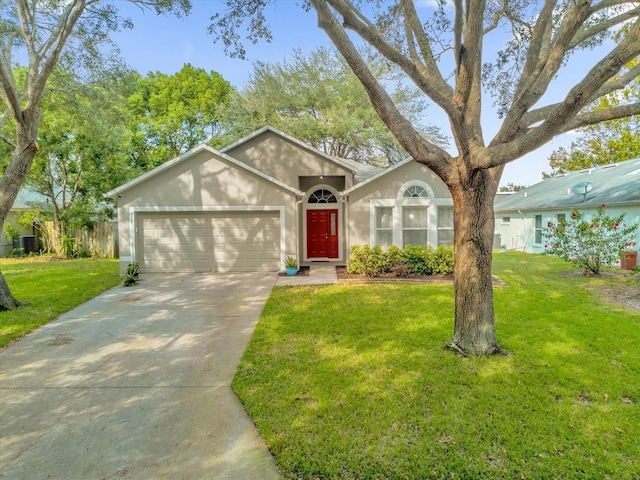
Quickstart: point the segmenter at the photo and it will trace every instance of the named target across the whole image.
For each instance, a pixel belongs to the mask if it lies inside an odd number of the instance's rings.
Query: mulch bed
[[[336,273],[339,281],[352,282],[369,282],[373,283],[378,282],[397,282],[420,283],[453,283],[453,274],[443,275],[444,274],[426,275],[409,275],[406,277],[399,277],[393,274],[388,273],[373,277],[369,277],[365,275],[349,274],[346,270],[346,266],[336,266]],[[493,284],[496,286],[507,286],[504,282],[497,277],[493,275]]]

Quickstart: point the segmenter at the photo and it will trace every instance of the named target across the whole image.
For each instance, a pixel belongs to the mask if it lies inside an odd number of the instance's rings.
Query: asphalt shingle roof
[[[41,194],[30,187],[23,187],[18,193],[17,197],[13,204],[12,209],[19,210],[26,210],[45,205],[49,203],[48,197]]]
[[[511,195],[497,197],[494,206],[495,212],[506,211],[515,211],[555,209],[560,207],[567,208],[596,207],[603,204],[612,205],[617,204],[640,203],[640,158],[568,173],[564,175],[546,179]],[[586,186],[587,194],[583,195]],[[576,194],[573,190],[581,192]]]

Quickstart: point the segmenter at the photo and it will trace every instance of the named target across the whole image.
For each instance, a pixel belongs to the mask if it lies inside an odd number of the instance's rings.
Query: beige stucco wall
[[[236,206],[240,209],[250,207],[283,207],[285,214],[285,254],[295,254],[297,249],[296,220],[296,198],[294,194],[253,173],[231,164],[227,160],[208,151],[204,150],[150,177],[144,181],[122,192],[118,197],[118,218],[120,234],[120,253],[121,265],[125,265],[136,259],[131,258],[130,208],[134,207],[155,208],[162,210],[173,208],[194,208],[231,207]]]
[[[348,249],[352,245],[370,244],[370,224],[371,200],[388,199],[396,199],[402,186],[409,182],[416,180],[421,180],[430,186],[434,194],[435,203],[451,204],[451,195],[444,182],[440,179],[428,168],[416,162],[412,161],[399,167],[351,192],[349,196],[349,216],[348,220],[349,230]],[[429,226],[436,228],[435,224]]]
[[[295,188],[299,188],[298,181],[298,176],[332,176],[336,175],[345,176],[345,188],[350,188],[353,184],[353,173],[348,169],[319,154],[304,148],[272,132],[268,131],[225,152],[230,156],[267,174]]]

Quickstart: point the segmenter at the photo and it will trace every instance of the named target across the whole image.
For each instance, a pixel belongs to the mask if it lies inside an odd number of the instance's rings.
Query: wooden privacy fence
[[[47,221],[42,223],[36,231],[36,242],[44,252],[70,256],[88,256],[106,258],[118,258],[118,233],[117,222],[95,222],[92,227],[72,228],[66,227],[63,236],[57,232],[52,221]]]

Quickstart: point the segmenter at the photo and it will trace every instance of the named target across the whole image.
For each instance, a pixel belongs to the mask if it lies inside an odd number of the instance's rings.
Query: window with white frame
[[[337,203],[337,199],[334,194],[330,191],[325,189],[319,189],[314,192],[309,196],[308,203],[312,204],[331,203]]]
[[[426,188],[421,185],[412,185],[404,190],[403,194],[403,198],[428,198],[429,196]]]
[[[376,225],[376,239],[375,244],[385,248],[387,248],[393,244],[393,233],[394,227],[393,215],[394,207],[375,207]]]
[[[438,206],[438,245],[443,245],[448,246],[453,245],[454,237],[453,206]]]
[[[401,186],[395,199],[371,199],[370,220],[371,231],[370,238],[371,245],[378,245],[384,248],[394,245],[401,247],[408,245],[434,245],[438,244],[437,227],[437,209],[434,192],[428,184],[422,181],[416,180],[408,182]]]
[[[537,244],[542,244],[542,215],[535,215],[535,226],[534,243]]]
[[[403,242],[402,241],[403,247],[409,245],[428,245],[428,231],[427,210],[427,206],[403,206],[402,210]]]

